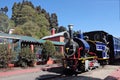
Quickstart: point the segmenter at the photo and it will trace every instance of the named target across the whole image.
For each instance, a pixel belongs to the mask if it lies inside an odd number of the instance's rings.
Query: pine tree
[[[41,14],[41,6],[37,6],[36,8],[36,12],[39,14]]]
[[[58,22],[56,13],[52,13],[50,19],[50,26],[51,28],[55,28],[57,32],[58,28]]]
[[[4,9],[5,15],[8,11],[8,7],[6,6],[5,5]]]

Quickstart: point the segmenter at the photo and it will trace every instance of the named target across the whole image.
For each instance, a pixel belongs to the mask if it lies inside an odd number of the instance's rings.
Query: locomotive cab
[[[109,47],[108,37],[108,33],[107,33],[103,31],[92,31],[90,32],[86,32],[82,35],[90,37],[88,38],[90,39],[86,42],[90,43],[88,44],[91,45],[92,48],[90,50],[94,51],[94,53],[95,51],[98,58],[98,60],[99,60],[101,64],[108,64],[109,56],[109,49],[108,45]]]

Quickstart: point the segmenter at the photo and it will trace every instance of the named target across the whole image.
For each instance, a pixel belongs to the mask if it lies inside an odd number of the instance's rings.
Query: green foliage
[[[9,63],[12,63],[13,60],[14,62],[16,55],[17,54],[10,49],[8,49],[8,44],[0,44],[0,67],[2,67],[7,68]]]
[[[22,48],[21,52],[19,54],[19,58],[18,65],[22,67],[32,66],[32,65],[35,61],[36,57],[35,53],[32,53],[29,47],[24,47],[26,48]]]
[[[60,32],[67,31],[67,29],[65,27],[61,26],[60,26],[58,30],[58,34]]]
[[[50,19],[50,24],[51,28],[55,28],[57,32],[58,28],[58,22],[56,13],[52,13]]]
[[[28,22],[27,22],[23,25],[19,27],[19,26],[15,28],[15,31],[14,29],[13,34],[24,35],[31,36],[38,39],[42,38],[42,37],[50,34],[50,31],[49,33],[47,27],[43,26],[44,27],[40,27],[35,23],[31,21],[30,21]]]
[[[13,21],[14,19],[15,24],[16,28],[15,26],[15,31],[12,33],[17,34],[18,34],[30,36],[34,37],[40,39],[38,38],[42,38],[42,37],[50,34],[49,27],[50,26],[49,19],[49,15],[43,8],[42,10],[40,6],[37,6],[35,9],[31,2],[27,1],[22,0],[24,1],[21,3],[14,3],[12,10],[13,10],[12,19]],[[17,28],[18,27],[20,28]]]
[[[11,20],[9,20],[8,16],[3,13],[0,13],[0,31],[3,32],[7,33],[8,32],[10,28],[12,28],[13,25],[14,27],[14,22]]]
[[[24,35],[24,32],[22,28],[18,27],[17,26],[13,32],[13,34],[22,35]]]
[[[14,7],[16,8],[13,8],[13,11],[12,18],[15,22],[16,26],[19,25],[23,25],[25,22],[30,21],[31,21],[35,18],[36,14],[35,10],[31,7],[27,5],[23,5],[25,6],[16,6],[19,8]]]
[[[1,8],[0,11],[0,31],[8,33],[9,29],[13,28],[14,30],[15,28],[14,34],[17,34],[30,36],[40,39],[38,38],[41,38],[45,36],[50,35],[50,30],[51,28],[55,28],[57,32],[58,28],[58,22],[56,13],[54,13],[50,15],[45,9],[41,8],[41,6],[38,6],[34,7],[34,5],[29,1],[27,1],[23,0],[21,4],[20,2],[18,3],[15,2],[12,8],[12,14],[11,21],[5,14],[8,10],[8,9],[6,5],[5,8]],[[24,29],[26,28],[29,30]]]
[[[55,52],[55,46],[51,43],[53,42],[47,41],[43,44],[43,45],[42,49],[43,47],[42,52],[42,57],[43,61],[48,59],[49,57],[53,57],[53,56]]]
[[[0,9],[0,13],[5,13],[5,15],[8,11],[8,7],[6,5],[5,7]]]
[[[63,54],[59,52],[56,52],[53,57],[56,63],[62,63],[63,60],[61,59],[65,58]]]
[[[54,54],[54,58],[58,59],[62,59],[64,56],[63,57],[62,53],[57,52]]]

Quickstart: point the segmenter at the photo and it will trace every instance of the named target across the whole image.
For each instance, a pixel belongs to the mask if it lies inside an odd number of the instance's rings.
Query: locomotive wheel
[[[79,64],[77,68],[78,68],[76,72],[78,73],[85,72],[85,65],[83,63],[79,62]]]

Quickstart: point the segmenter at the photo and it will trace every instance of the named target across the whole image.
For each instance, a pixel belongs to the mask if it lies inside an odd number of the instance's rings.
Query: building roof
[[[65,32],[68,32],[66,31],[58,33],[57,33],[53,35],[43,37],[42,39],[46,39],[55,37],[62,36],[63,36]]]
[[[46,40],[41,39],[39,40],[29,36],[13,35],[13,34],[0,33],[0,38],[14,39],[17,39],[23,41],[29,42],[33,42],[37,43],[35,42],[40,43],[44,43]],[[64,45],[64,42],[50,41],[55,45]]]
[[[33,42],[37,42],[37,39],[36,39],[32,37],[26,36],[16,35],[3,33],[0,33],[0,38],[15,39],[17,39],[23,41]]]
[[[4,33],[0,33],[0,38],[4,38],[11,39],[21,39],[15,35],[8,34]]]
[[[66,43],[63,42],[51,41],[54,45],[64,45]],[[40,43],[45,43],[47,41],[45,40],[41,39],[37,41]]]
[[[38,42],[38,40],[32,37],[26,36],[20,36],[20,40],[24,41],[33,42]]]

